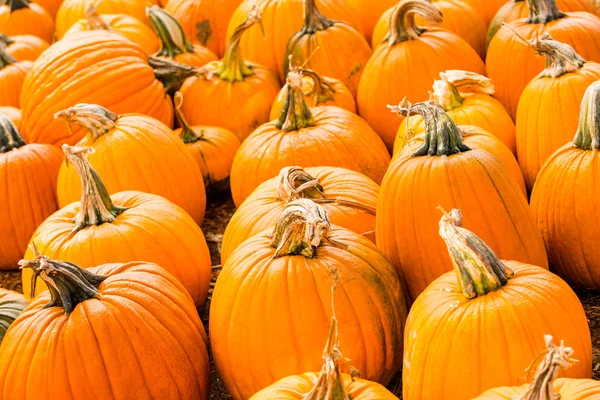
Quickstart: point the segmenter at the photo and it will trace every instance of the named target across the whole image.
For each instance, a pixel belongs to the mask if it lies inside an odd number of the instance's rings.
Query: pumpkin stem
[[[568,73],[576,72],[582,68],[586,62],[570,45],[554,40],[548,33],[544,33],[539,37],[531,39],[528,43],[537,55],[544,55],[546,59],[546,67],[537,77],[544,77],[557,78]]]
[[[30,0],[7,0],[3,2],[4,4],[8,3],[10,6],[10,11],[11,13],[18,10],[26,8],[29,8],[29,6],[31,2]]]
[[[442,13],[430,3],[424,0],[405,0],[398,3],[390,17],[390,29],[383,42],[387,41],[389,46],[410,40],[418,39],[427,29],[416,25],[415,16],[418,16],[425,20],[434,24],[438,24],[442,22],[443,18]]]
[[[89,30],[106,30],[111,31],[112,29],[110,25],[97,13],[97,8],[93,4],[89,4],[86,10],[86,16]]]
[[[33,270],[32,279],[32,287],[31,298],[35,296],[36,283],[38,275],[45,282],[51,295],[51,299],[43,308],[58,307],[62,307],[67,315],[72,312],[78,304],[90,299],[99,297],[98,287],[108,277],[95,274],[76,265],[69,262],[52,260],[46,256],[41,255],[37,247],[33,246],[35,256],[34,260],[23,260],[19,261],[20,268],[30,268]]]
[[[557,6],[555,0],[526,0],[529,7],[529,16],[526,22],[530,24],[535,24],[546,23],[563,18],[567,15],[560,11]]]
[[[11,120],[7,117],[3,115],[0,115],[0,153],[6,153],[12,150],[26,145],[17,128]]]
[[[171,59],[153,56],[150,56],[147,63],[153,68],[156,79],[162,82],[166,92],[171,93],[176,92],[185,79],[194,76],[202,75],[206,73],[206,69],[195,67],[181,63],[176,62]]]
[[[432,97],[434,101],[442,106],[445,111],[450,111],[462,105],[464,98],[472,94],[479,93],[490,95],[494,95],[494,85],[491,79],[481,75],[471,72],[459,70],[449,70],[440,73],[441,80],[434,80]]]
[[[574,139],[574,145],[583,150],[589,150],[596,149],[600,150],[600,81],[596,81],[588,87],[582,99],[578,130]]]
[[[0,48],[3,48],[9,46],[9,45],[14,43],[14,40],[10,37],[2,33],[0,33]]]
[[[146,8],[146,14],[149,18],[153,28],[159,37],[161,42],[161,49],[154,55],[160,57],[168,57],[172,59],[178,55],[185,53],[193,53],[193,46],[187,40],[183,29],[176,19],[165,10],[156,5],[151,5]]]
[[[277,128],[286,132],[299,130],[303,128],[314,126],[315,122],[312,114],[304,99],[304,95],[302,91],[302,76],[299,72],[291,71],[287,75],[285,88],[286,98],[280,115],[275,124]]]
[[[18,62],[14,57],[6,52],[4,46],[0,46],[0,69],[2,69],[10,65],[14,64]]]
[[[174,96],[174,100],[175,110],[176,116],[182,128],[180,137],[186,145],[187,144],[196,142],[196,141],[204,139],[204,131],[201,129],[195,129],[190,126],[185,117],[181,109],[183,101],[183,94],[180,92],[176,92]]]
[[[75,123],[85,129],[88,134],[95,140],[116,127],[116,122],[120,116],[99,105],[81,103],[58,112],[54,116],[55,119],[60,117],[65,119],[69,125],[69,129],[71,123]]]
[[[86,227],[115,221],[117,216],[126,210],[127,208],[116,206],[112,201],[107,190],[100,178],[87,159],[87,155],[93,152],[93,148],[71,146],[64,144],[62,148],[66,158],[66,165],[72,165],[80,178],[82,189],[79,212],[76,217],[73,232],[76,232]]]
[[[423,115],[425,126],[425,139],[422,145],[412,156],[423,156],[427,155],[434,156],[451,155],[462,152],[469,151],[469,147],[463,143],[461,132],[455,123],[439,104],[432,101],[421,102],[413,105],[403,100],[398,106],[388,106],[392,111],[403,117],[408,117],[415,114]]]
[[[243,33],[256,23],[259,23],[260,27],[264,31],[260,17],[260,11],[256,6],[250,13],[245,21],[236,27],[225,50],[224,57],[220,62],[214,74],[218,76],[223,80],[231,83],[244,81],[246,77],[254,74],[252,65],[246,63],[242,57],[241,51],[239,49],[240,41]]]
[[[304,68],[298,68],[297,72],[299,72],[303,78],[305,77],[311,80],[313,84],[310,90],[304,96],[312,96],[315,105],[335,100],[335,89],[332,84],[327,81],[320,75],[313,70]]]
[[[449,214],[440,207],[444,214],[439,223],[439,234],[446,243],[456,273],[457,279],[466,298],[470,299],[490,293],[499,289],[507,283],[509,278],[514,275],[513,271],[504,265],[489,247],[477,235],[462,227],[462,214],[460,210],[454,208]]]

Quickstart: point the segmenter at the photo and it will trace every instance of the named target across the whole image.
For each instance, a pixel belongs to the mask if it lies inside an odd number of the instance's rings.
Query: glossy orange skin
[[[248,29],[241,38],[240,49],[244,59],[257,63],[267,68],[277,76],[283,77],[283,63],[288,61],[283,59],[288,41],[291,36],[303,27],[303,0],[244,0],[235,11],[230,20],[227,33],[228,41],[236,27],[244,21],[256,4],[261,10],[262,25],[264,29],[264,35],[258,23]],[[362,27],[359,16],[352,7],[348,7],[345,0],[317,0],[316,4],[320,12],[330,19],[344,21],[355,27],[362,33]]]
[[[33,2],[38,4],[48,12],[53,19],[55,18],[59,8],[63,1],[64,0],[33,0]]]
[[[44,51],[49,47],[48,43],[39,37],[32,35],[16,35],[9,38],[14,41],[14,42],[6,47],[4,50],[18,61],[35,61],[41,54]]]
[[[505,4],[507,0],[463,0],[467,3],[474,9],[478,11],[484,19],[485,23],[489,24],[500,8]]]
[[[454,33],[438,28],[429,28],[418,39],[405,41],[390,47],[387,43],[382,43],[376,48],[363,73],[360,83],[357,98],[359,115],[365,119],[386,143],[387,148],[391,152],[396,133],[403,119],[389,111],[387,105],[397,104],[404,98],[413,103],[428,100],[428,94],[426,89],[431,87],[435,79],[439,79],[439,73],[451,69],[456,69],[470,71],[485,75],[485,66],[475,51],[462,39]]]
[[[88,156],[88,160],[101,178],[110,195],[127,190],[134,190],[159,195],[181,207],[200,225],[203,221],[206,204],[206,198],[202,175],[194,159],[184,144],[167,126],[152,118],[137,114],[130,114],[119,117],[115,128],[95,140],[89,135],[83,138],[77,146],[91,147],[96,151]],[[57,187],[59,206],[63,207],[81,198],[81,185],[79,176],[74,168],[70,168],[63,162],[59,175]]]
[[[538,174],[545,161],[557,150],[566,144],[572,141],[574,134],[577,130],[579,119],[579,107],[561,107],[560,112],[556,112],[557,105],[572,105],[581,104],[584,93],[588,86],[600,78],[600,64],[588,61],[578,72],[566,74],[558,78],[544,77],[537,77],[527,85],[522,94],[517,112],[516,140],[518,157],[526,182],[528,190],[532,190]]]
[[[485,57],[486,47],[485,39],[487,30],[487,26],[482,16],[466,2],[461,0],[433,0],[432,3],[437,9],[441,11],[444,17],[442,23],[437,26],[455,33],[467,42],[482,58]],[[371,44],[375,48],[383,41],[389,30],[390,18],[394,8],[393,6],[380,16],[374,30]],[[418,26],[428,26],[427,22],[417,16]]]
[[[217,61],[217,56],[209,49],[199,45],[193,45],[193,52],[186,52],[178,55],[173,58],[174,61],[188,65],[199,67],[203,67],[208,63],[213,61]]]
[[[8,106],[18,108],[20,104],[19,101],[21,94],[24,81],[27,73],[31,68],[32,63],[28,61],[24,61],[8,65],[0,70],[0,106]]]
[[[221,265],[225,263],[229,257],[242,242],[266,229],[272,228],[278,221],[285,206],[284,202],[278,198],[277,188],[278,184],[278,177],[274,177],[262,183],[239,207],[233,215],[225,230],[221,247]],[[379,186],[369,178],[360,173],[343,168],[335,167],[310,167],[305,169],[307,173],[314,177],[318,178],[326,198],[334,199],[339,197],[355,201],[376,208]],[[327,212],[331,222],[336,225],[353,231],[360,234],[375,230],[375,216],[371,214],[350,207],[333,204],[321,204]]]
[[[554,392],[561,395],[561,398],[567,400],[592,400],[596,398],[600,398],[600,382],[592,379],[580,379],[558,378],[553,382]],[[517,387],[501,387],[489,390],[478,396],[473,400],[510,400],[517,397],[525,395],[530,387],[530,383]]]
[[[566,17],[546,24],[527,24],[524,19],[511,22],[508,27],[502,27],[496,34],[489,45],[486,61],[489,77],[494,81],[496,90],[495,96],[505,107],[514,121],[516,117],[517,107],[521,94],[528,83],[544,69],[545,62],[543,57],[539,57],[528,47],[522,44],[516,37],[512,29],[527,40],[540,36],[545,32],[549,33],[555,40],[568,44],[574,48],[579,55],[588,61],[600,62],[600,20],[597,16],[584,12],[568,13]]]
[[[3,115],[9,118],[17,128],[18,129],[20,129],[22,115],[21,112],[18,108],[7,106],[0,106],[0,115]],[[62,160],[62,156],[61,154],[61,158]]]
[[[182,112],[190,125],[220,126],[231,131],[242,141],[256,128],[269,120],[270,108],[280,88],[277,78],[269,70],[257,65],[253,65],[254,74],[246,77],[244,81],[231,83],[213,75],[210,79],[192,77],[185,80],[180,90],[186,100],[181,107]],[[205,66],[211,71],[215,71],[218,65],[216,61]],[[195,105],[202,104],[200,108]]]
[[[209,251],[202,231],[185,211],[162,197],[136,191],[124,191],[111,196],[114,205],[129,208],[116,217],[116,221],[87,227],[73,233],[74,220],[80,208],[80,202],[72,203],[56,212],[40,225],[31,239],[44,255],[56,260],[68,260],[83,268],[88,268],[99,264],[140,260],[157,263],[176,277],[184,286],[197,306],[201,306],[206,299],[211,277],[211,264]],[[31,289],[31,269],[23,269],[23,290],[28,297]],[[37,294],[46,289],[42,281],[38,279]],[[33,260],[33,254],[29,248],[23,258]]]
[[[309,371],[318,371],[322,365],[323,338],[328,336],[331,314],[331,283],[330,268],[335,266],[342,276],[335,292],[336,315],[340,325],[339,338],[344,354],[361,373],[364,378],[386,384],[392,378],[400,365],[402,356],[402,334],[406,313],[401,285],[393,268],[370,240],[348,230],[333,226],[326,237],[348,247],[343,249],[327,245],[319,246],[315,259],[296,256],[273,257],[275,250],[270,244],[271,228],[244,242],[231,256],[223,267],[216,284],[211,303],[210,335],[213,353],[218,371],[228,391],[236,400],[248,398],[258,391],[284,377]]]
[[[308,372],[301,375],[290,376],[282,379],[253,395],[249,400],[271,400],[275,399],[282,400],[302,400],[310,392],[317,382],[319,374],[312,372]],[[399,399],[383,386],[377,383],[358,378],[354,378],[347,374],[342,374],[342,382],[352,400],[397,400]]]
[[[377,183],[381,182],[390,159],[389,155],[383,143],[365,121],[356,115],[337,107],[326,106],[311,109],[316,126],[301,129],[297,131],[284,132],[276,127],[274,120],[258,128],[243,142],[234,159],[231,175],[231,190],[234,202],[238,206],[263,182],[277,175],[283,167],[297,165],[305,167],[318,166],[327,166],[342,167],[363,173]]]
[[[500,258],[522,260],[547,268],[548,264],[544,244],[522,189],[508,169],[493,155],[472,145],[473,150],[448,156],[427,156],[415,157],[399,155],[393,159],[381,187],[377,210],[376,235],[377,244],[404,277],[409,294],[413,300],[435,279],[453,268],[445,243],[438,235],[439,205],[446,210],[456,208],[470,211],[464,215],[463,227],[474,232],[492,248]]]
[[[4,339],[0,352],[3,361],[0,367],[0,391],[5,399],[23,400],[33,398],[41,400],[61,399],[122,398],[151,399],[168,399],[176,394],[181,398],[207,399],[209,389],[209,359],[204,339],[205,333],[192,299],[175,277],[159,266],[138,261],[124,264],[105,264],[91,270],[95,273],[109,276],[99,287],[100,297],[81,302],[68,316],[60,307],[42,308],[51,299],[48,290],[39,295],[10,327]]]
[[[115,31],[122,34],[132,41],[136,43],[148,54],[154,54],[160,49],[160,42],[158,37],[152,28],[135,18],[125,14],[101,14],[100,17]],[[81,19],[74,24],[64,33],[63,38],[67,37],[80,32],[89,30],[89,25],[87,19]]]
[[[59,168],[62,161],[62,153],[52,146],[41,144],[27,144],[16,149],[0,154],[0,204],[4,204],[0,209],[0,269],[18,269],[18,263],[26,249],[32,234],[43,221],[58,209],[55,190]]]
[[[348,0],[348,4],[352,6],[356,11],[357,14],[361,19],[365,36],[368,42],[372,44],[372,36],[377,22],[380,17],[386,10],[394,6],[399,2],[396,0]]]
[[[219,57],[224,55],[227,38],[228,23],[233,13],[242,0],[169,0],[164,7],[168,13],[172,15],[181,25],[188,40],[193,43],[202,45],[206,47]],[[199,26],[206,30],[198,30]]]
[[[549,334],[566,342],[574,349],[580,361],[564,371],[563,376],[574,378],[590,378],[592,348],[589,328],[584,310],[576,295],[565,281],[545,269],[516,261],[504,261],[505,265],[512,269],[515,274],[502,289],[468,300],[457,285],[457,280],[455,271],[446,273],[432,283],[414,303],[409,314],[405,332],[405,353],[403,365],[403,400],[445,399],[468,400],[491,388],[522,383],[526,369],[536,357],[546,349],[542,335]]]
[[[28,7],[17,10],[11,13],[9,5],[0,5],[0,31],[6,35],[10,36],[30,34],[38,37],[49,43],[53,42],[54,26],[54,22],[50,14],[39,5],[31,2]]]
[[[55,113],[82,102],[100,105],[118,114],[137,112],[151,116],[170,126],[173,124],[173,109],[171,100],[166,94],[162,83],[155,78],[153,69],[147,63],[147,55],[141,47],[116,32],[102,31],[87,31],[70,36],[52,45],[32,66],[31,71],[25,79],[21,101],[24,123],[22,132],[26,141],[60,145],[64,143],[75,144],[84,136],[84,130],[73,124],[71,134],[64,120],[54,118]],[[86,89],[77,91],[70,89],[74,86]]]

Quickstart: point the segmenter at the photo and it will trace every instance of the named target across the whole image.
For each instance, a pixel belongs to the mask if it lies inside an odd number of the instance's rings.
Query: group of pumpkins
[[[600,234],[600,92],[600,11],[591,0],[266,0],[5,0],[0,7],[0,269],[22,268],[24,295],[0,289],[0,400],[101,399],[207,399],[209,395],[209,345],[220,377],[233,399],[361,400],[398,398],[385,387],[402,367],[402,396],[407,400],[520,399],[600,399],[600,383],[592,380],[592,343],[584,309],[570,285],[600,290],[600,259],[595,248]],[[230,192],[237,208],[224,233],[220,254],[222,266],[210,300],[209,342],[197,311],[207,301],[213,269],[202,226],[207,202]]]

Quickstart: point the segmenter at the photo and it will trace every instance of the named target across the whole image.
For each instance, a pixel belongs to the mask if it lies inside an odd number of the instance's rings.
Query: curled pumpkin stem
[[[575,72],[581,69],[587,61],[580,57],[573,48],[567,44],[555,40],[547,33],[543,33],[540,37],[536,37],[528,41],[531,48],[539,55],[544,55],[546,58],[546,67],[537,77],[547,77],[556,78],[569,73]]]
[[[96,6],[90,3],[86,9],[86,16],[89,30],[112,30],[111,26],[104,21],[104,20],[97,12]]]
[[[417,26],[415,19],[417,15],[432,24],[438,24],[442,22],[443,18],[442,13],[430,3],[425,0],[405,0],[398,3],[390,17],[390,29],[384,40],[391,46],[405,41],[418,39],[427,29],[422,27]]]
[[[204,130],[200,129],[194,129],[187,121],[181,109],[183,102],[183,94],[180,92],[176,92],[173,99],[174,103],[176,116],[182,128],[181,131],[181,138],[185,144],[192,143],[205,138]]]
[[[156,5],[151,5],[146,8],[146,14],[150,20],[153,28],[159,37],[161,42],[161,48],[156,54],[157,57],[164,57],[173,58],[181,54],[188,53],[193,53],[194,50],[192,44],[188,42],[183,29],[176,19],[163,9]]]
[[[95,139],[96,139],[108,132],[116,127],[116,122],[119,117],[118,115],[105,108],[98,105],[81,103],[58,112],[54,116],[54,118],[62,118],[66,120],[68,124],[74,123],[82,127],[90,135]]]
[[[171,59],[161,57],[151,56],[148,60],[148,64],[153,68],[155,77],[163,83],[165,90],[169,93],[173,93],[178,90],[185,79],[194,76],[201,76],[206,75],[206,69],[194,67],[186,64],[176,62]]]
[[[465,98],[473,94],[480,93],[490,95],[494,95],[494,85],[491,79],[481,75],[472,72],[459,70],[449,70],[440,73],[440,80],[435,80],[433,85],[432,100],[442,106],[446,112],[461,106]]]

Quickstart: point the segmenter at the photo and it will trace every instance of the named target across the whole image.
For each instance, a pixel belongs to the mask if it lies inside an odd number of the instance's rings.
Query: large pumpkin
[[[28,302],[22,294],[12,291],[0,288],[0,343],[1,343],[8,328],[22,312],[28,304]]]
[[[514,21],[501,28],[492,39],[489,45],[486,60],[488,75],[494,82],[496,86],[496,92],[495,97],[504,105],[511,116],[515,119],[519,100],[524,89],[531,80],[544,69],[544,60],[536,56],[526,44],[521,43],[523,39],[530,40],[540,36],[544,33],[549,33],[555,40],[571,45],[580,56],[589,61],[600,62],[600,19],[595,15],[585,12],[563,13],[558,9],[554,0],[527,0],[530,10],[529,18]]]
[[[165,87],[155,76],[155,72],[148,62],[148,56],[141,47],[116,32],[98,30],[77,33],[52,45],[32,66],[25,80],[20,103],[23,114],[23,133],[27,141],[59,145],[64,143],[75,144],[85,135],[84,130],[75,128],[71,133],[65,123],[54,118],[55,113],[82,102],[97,104],[118,113],[138,112],[156,118],[171,127],[173,120],[172,104],[165,92]]]
[[[58,209],[55,191],[58,173],[62,159],[60,151],[53,146],[41,144],[25,144],[14,124],[5,115],[0,115],[0,204],[4,205],[0,209],[0,269],[16,269],[18,263],[26,249],[31,236],[39,225],[49,216]]]
[[[180,206],[200,225],[203,220],[206,202],[206,197],[202,176],[195,161],[184,145],[171,129],[155,119],[140,114],[127,114],[119,116],[104,108],[96,105],[81,104],[56,113],[58,117],[64,118],[68,124],[76,124],[83,127],[87,134],[77,145],[84,147],[91,147],[96,151],[89,156],[90,162],[104,179],[110,194],[130,190],[136,190],[161,196]],[[61,168],[57,187],[59,206],[64,207],[80,198],[81,186],[77,171],[71,168],[66,161]]]
[[[567,377],[591,378],[591,340],[585,312],[577,296],[565,281],[545,269],[518,261],[501,261],[484,241],[470,231],[461,227],[462,216],[459,210],[455,209],[443,216],[439,224],[439,233],[446,243],[454,270],[439,277],[419,296],[412,306],[406,326],[403,377],[403,400],[446,399],[469,400],[488,389],[500,386],[518,384],[523,373],[533,359],[545,349],[543,333],[563,338],[578,352],[580,362],[565,372]]]
[[[39,5],[28,0],[6,0],[0,7],[0,32],[8,36],[30,34],[38,37],[49,43],[53,42],[54,26],[54,22],[52,17]]]
[[[356,368],[360,370],[365,378],[385,384],[393,377],[401,363],[403,326],[406,310],[400,282],[393,268],[370,240],[348,230],[330,225],[325,209],[308,199],[299,199],[288,204],[275,228],[267,230],[245,241],[230,257],[220,273],[213,294],[211,304],[210,333],[212,349],[218,371],[228,391],[236,400],[248,398],[258,391],[280,379],[290,375],[319,370],[322,363],[321,357],[322,341],[329,331],[332,274],[341,276],[338,289],[334,291],[337,318],[344,328],[340,333],[340,344]]]
[[[576,105],[580,104],[587,87],[600,78],[600,64],[593,62],[586,62],[569,45],[553,40],[547,33],[531,41],[532,48],[539,54],[546,55],[546,68],[525,87],[520,100],[517,111],[516,140],[518,158],[525,178],[528,190],[532,190],[537,176],[544,162],[559,148],[571,141],[578,124],[579,109]]]
[[[33,398],[38,400],[103,398],[165,399],[175,397],[185,399],[208,399],[210,369],[204,330],[193,302],[183,285],[164,269],[156,265],[138,261],[127,263],[105,264],[86,271],[69,261],[56,261],[38,254],[34,260],[21,262],[22,267],[32,269],[35,276],[40,276],[50,288],[34,300],[9,329],[0,348],[0,391],[7,399],[22,400]]]
[[[355,114],[340,108],[328,106],[309,109],[304,99],[301,87],[301,76],[292,70],[288,77],[287,99],[279,119],[266,123],[258,128],[243,142],[234,159],[231,175],[231,189],[234,202],[239,206],[259,184],[277,175],[283,167],[295,165],[309,166],[329,166],[342,167],[361,172],[377,183],[381,182],[389,161],[389,155],[382,141],[366,122]]]
[[[331,223],[363,235],[372,233],[375,228],[375,212],[379,186],[363,174],[343,168],[335,167],[312,167],[305,170],[300,167],[286,167],[281,169],[279,175],[264,182],[239,206],[229,222],[224,234],[220,254],[223,265],[239,245],[247,239],[275,225],[286,205],[290,202],[300,198],[308,198],[322,205],[328,213]]]
[[[30,69],[32,65],[30,61],[24,61],[18,62],[13,56],[6,52],[5,48],[0,43],[0,106],[5,106],[19,108],[19,100],[21,95],[23,84],[27,73]]]
[[[399,126],[402,120],[389,112],[386,105],[397,104],[404,98],[409,98],[415,101],[423,101],[428,99],[427,90],[438,77],[440,72],[450,69],[460,69],[485,74],[485,66],[475,51],[462,39],[455,34],[439,28],[422,28],[415,25],[415,17],[419,16],[429,21],[442,22],[442,15],[433,5],[423,0],[405,0],[397,6],[391,16],[390,30],[384,41],[375,50],[364,71],[360,82],[357,100],[359,113],[383,139],[390,152]]]
[[[224,58],[219,61],[212,62],[202,68],[203,74],[188,78],[183,84],[180,90],[186,99],[181,109],[187,121],[192,125],[220,126],[231,131],[242,141],[257,127],[268,121],[270,108],[278,93],[280,86],[277,77],[263,66],[248,62],[242,57],[239,47],[241,36],[252,26],[261,20],[259,14],[251,14],[248,19],[239,26],[227,47]]]
[[[98,174],[85,158],[91,148],[71,147],[65,145],[64,150],[71,169],[78,174],[82,184],[81,200],[70,204],[58,211],[41,224],[31,238],[31,243],[36,245],[44,254],[57,259],[68,259],[86,268],[101,263],[122,262],[140,260],[159,263],[181,281],[198,306],[202,305],[207,296],[211,273],[211,263],[207,245],[202,232],[193,219],[180,208],[160,196],[134,191],[123,191],[110,196]],[[24,293],[29,294],[32,284],[30,271],[23,270]],[[24,258],[33,259],[34,255],[29,249]]]
[[[378,245],[404,277],[409,294],[413,300],[435,279],[453,267],[443,242],[437,234],[436,223],[438,217],[437,206],[470,208],[470,212],[465,221],[466,227],[478,231],[482,237],[502,258],[522,260],[544,267],[548,266],[544,244],[522,190],[513,175],[495,156],[479,147],[470,148],[462,140],[460,130],[440,106],[426,102],[398,109],[402,114],[417,113],[425,117],[426,131],[424,139],[418,148],[412,147],[394,157],[383,181],[377,207],[376,238]]]
[[[32,35],[20,35],[10,36],[0,33],[0,46],[4,46],[4,51],[18,61],[35,61],[41,54],[44,51],[49,47],[48,43],[39,37]]]

